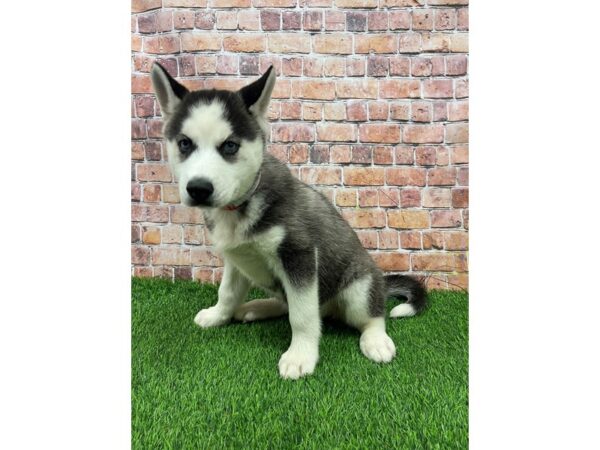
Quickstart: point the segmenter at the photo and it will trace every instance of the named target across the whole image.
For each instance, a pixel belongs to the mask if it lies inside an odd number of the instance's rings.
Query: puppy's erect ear
[[[254,115],[261,117],[266,115],[276,78],[273,66],[270,66],[268,70],[257,80],[241,89],[239,93],[247,107]]]
[[[152,84],[160,106],[164,118],[173,114],[176,106],[188,92],[186,88],[169,75],[167,71],[159,64],[155,62],[152,68],[151,75]]]

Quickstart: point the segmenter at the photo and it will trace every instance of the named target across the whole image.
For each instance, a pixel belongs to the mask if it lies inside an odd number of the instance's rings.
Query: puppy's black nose
[[[194,178],[187,183],[186,189],[188,193],[196,202],[201,203],[206,203],[208,199],[214,191],[214,188],[211,182],[204,178]]]

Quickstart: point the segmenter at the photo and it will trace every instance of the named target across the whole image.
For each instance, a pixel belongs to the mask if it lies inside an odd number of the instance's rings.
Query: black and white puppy
[[[169,158],[183,205],[202,208],[214,245],[223,256],[224,271],[216,305],[198,312],[194,320],[202,328],[224,325],[234,318],[243,321],[252,321],[288,314],[292,332],[291,344],[278,361],[281,377],[295,379],[313,373],[318,360],[322,316],[333,316],[360,330],[360,349],[367,358],[377,362],[390,362],[395,355],[395,346],[385,329],[385,301],[388,294],[408,297],[409,302],[393,307],[391,317],[412,316],[425,307],[425,292],[421,284],[413,278],[397,275],[384,277],[360,242],[356,234],[324,196],[292,176],[287,167],[265,151],[268,132],[266,115],[276,75],[271,67],[258,80],[236,92],[217,90],[189,91],[170,76],[159,64],[154,63],[151,76],[164,120],[164,136]],[[245,302],[248,291],[253,284],[271,294],[271,298]]]

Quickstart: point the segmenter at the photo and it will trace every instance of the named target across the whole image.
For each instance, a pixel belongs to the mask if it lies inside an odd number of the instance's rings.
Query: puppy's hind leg
[[[288,314],[288,305],[280,299],[276,298],[268,298],[266,299],[257,299],[244,303],[237,307],[234,313],[234,316],[237,321],[248,322],[279,317]]]
[[[368,275],[353,282],[341,292],[340,296],[345,322],[361,331],[360,348],[363,354],[369,359],[376,362],[389,362],[394,358],[396,351],[393,341],[387,334],[385,328],[385,318],[383,284],[382,279],[372,275]]]

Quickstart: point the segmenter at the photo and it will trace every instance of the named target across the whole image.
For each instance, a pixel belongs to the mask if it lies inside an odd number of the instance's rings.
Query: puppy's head
[[[164,125],[163,131],[169,158],[174,175],[178,183],[182,203],[188,206],[213,207],[223,207],[239,200],[251,189],[257,177],[263,158],[267,123],[266,116],[271,94],[275,83],[275,74],[271,67],[259,79],[236,92],[217,90],[189,91],[170,76],[164,68],[157,63],[152,67],[151,79],[162,113]]]

